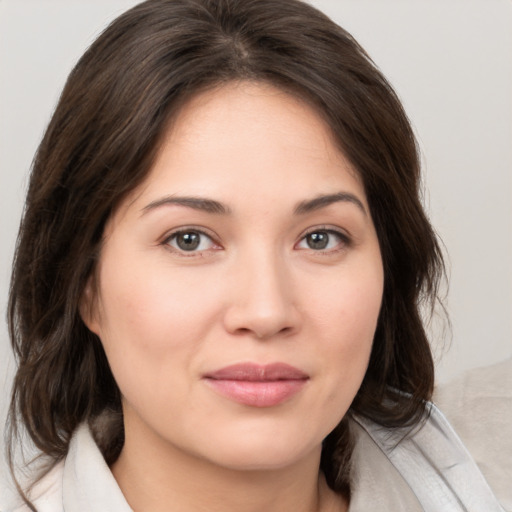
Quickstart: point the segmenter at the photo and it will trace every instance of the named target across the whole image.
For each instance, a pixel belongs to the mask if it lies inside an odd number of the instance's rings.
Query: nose
[[[244,258],[230,276],[230,302],[225,312],[224,322],[226,330],[232,334],[253,336],[258,339],[267,339],[277,336],[286,336],[298,331],[301,321],[301,317],[294,294],[294,285],[291,273],[284,262],[274,255],[253,255],[250,259]]]

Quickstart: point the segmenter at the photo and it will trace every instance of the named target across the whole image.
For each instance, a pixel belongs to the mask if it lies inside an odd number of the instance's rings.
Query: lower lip
[[[305,379],[296,379],[272,381],[256,381],[226,380],[206,379],[209,385],[218,393],[236,402],[253,407],[270,407],[278,405],[288,400],[298,393],[304,386],[307,380]]]

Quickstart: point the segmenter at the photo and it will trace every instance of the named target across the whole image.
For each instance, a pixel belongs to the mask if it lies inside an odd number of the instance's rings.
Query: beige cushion
[[[478,465],[505,510],[512,511],[512,358],[496,365],[470,370],[451,382],[437,387],[434,396],[434,401],[452,424]]]

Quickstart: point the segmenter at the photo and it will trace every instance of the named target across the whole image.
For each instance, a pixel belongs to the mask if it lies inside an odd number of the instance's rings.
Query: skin
[[[101,339],[123,398],[126,443],[112,471],[134,511],[223,511],[346,510],[347,500],[328,489],[319,470],[321,442],[346,413],[361,383],[367,367],[382,298],[383,272],[378,241],[360,178],[335,144],[327,125],[313,109],[301,101],[269,85],[245,82],[229,84],[194,97],[183,107],[166,134],[156,162],[144,183],[120,206],[107,224],[95,287],[89,286],[84,297],[84,321]],[[242,362],[291,364],[309,376],[300,391],[276,406],[256,407],[236,402],[214,390],[204,378],[205,373]],[[183,235],[175,235],[176,230],[198,237],[200,245],[193,251],[182,250]],[[328,244],[325,248],[311,247],[311,231]]]

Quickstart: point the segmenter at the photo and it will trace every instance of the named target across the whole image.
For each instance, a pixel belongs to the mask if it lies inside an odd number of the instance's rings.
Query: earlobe
[[[98,336],[100,335],[100,326],[98,320],[97,295],[95,280],[92,274],[88,279],[81,296],[79,304],[79,313],[82,320],[89,330]]]

